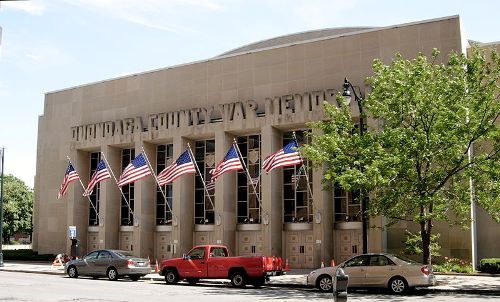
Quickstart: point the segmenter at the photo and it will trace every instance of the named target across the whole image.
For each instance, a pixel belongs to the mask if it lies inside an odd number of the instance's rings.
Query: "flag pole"
[[[143,146],[141,146],[142,150],[151,173],[153,176],[158,186],[159,187],[163,197],[164,197],[165,202],[167,205],[169,209],[172,214],[173,224],[176,225],[177,223],[177,217],[172,210],[169,203],[168,203],[166,195],[163,190],[157,178],[157,176],[152,167],[145,151]]]
[[[106,158],[105,154],[102,151],[101,153],[103,158],[106,164],[106,166],[109,170],[114,179],[116,184],[118,184],[118,182],[113,172],[109,163]],[[127,199],[124,194],[121,187],[119,186],[118,185],[119,192],[120,190],[121,195],[124,199],[126,202],[129,209],[129,213],[133,215],[135,215],[134,214]]]
[[[314,206],[314,200],[312,190],[310,186],[309,176],[305,167],[303,158],[298,147],[298,142],[296,136],[295,131],[292,132],[293,136],[293,140],[294,139],[297,146],[297,152],[301,159],[302,163],[300,169],[299,167],[299,172],[301,168],[304,170],[304,174],[306,178],[308,191],[311,197],[313,206]]]
[[[202,181],[203,186],[214,211],[214,216],[215,214],[215,207],[210,195],[206,186],[206,183],[203,176],[200,171],[195,159],[194,155],[190,147],[190,145],[191,144],[187,143],[188,151],[189,154],[198,174],[199,174]]]
[[[99,214],[96,208],[92,202],[90,198],[90,196],[86,196],[90,204],[93,208],[96,213],[96,215],[99,221]],[[78,176],[78,179],[85,193],[86,189],[82,181],[81,180],[80,176]],[[73,165],[69,156],[67,156],[67,158],[69,162],[73,167],[75,170],[76,172],[76,169],[74,165]]]
[[[253,190],[259,204],[259,206],[262,210],[262,206],[261,201],[259,195],[256,190],[256,187],[253,182],[247,167],[240,150],[238,145],[236,141],[237,140],[233,138],[233,144],[235,147],[237,151],[240,161],[243,165],[244,169],[246,173],[247,178],[250,182],[252,186]],[[258,176],[260,179],[260,172]]]

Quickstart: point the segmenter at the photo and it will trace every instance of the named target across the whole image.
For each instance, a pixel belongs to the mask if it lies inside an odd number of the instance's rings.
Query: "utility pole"
[[[2,248],[3,240],[3,233],[2,235],[3,227],[3,206],[4,178],[4,152],[5,148],[3,146],[0,151],[1,151],[0,158],[1,172],[0,193],[0,267],[4,267],[3,256]]]

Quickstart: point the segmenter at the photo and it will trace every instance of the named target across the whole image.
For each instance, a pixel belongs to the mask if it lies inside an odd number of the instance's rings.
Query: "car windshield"
[[[392,256],[408,264],[420,265],[421,263],[418,262],[407,258],[405,258],[401,256],[398,256],[394,255]]]

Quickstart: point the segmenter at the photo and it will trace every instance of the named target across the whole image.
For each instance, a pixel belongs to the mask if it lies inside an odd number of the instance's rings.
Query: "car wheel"
[[[245,287],[246,283],[246,277],[243,271],[237,271],[237,272],[233,273],[230,280],[231,280],[231,282],[232,286],[241,288]]]
[[[112,267],[110,268],[109,268],[107,272],[107,276],[110,281],[116,281],[118,278],[118,273],[116,269],[117,268]]]
[[[77,278],[78,276],[78,271],[76,267],[72,265],[68,268],[67,273],[70,278]]]
[[[172,285],[177,284],[179,280],[179,277],[176,271],[171,269],[170,269],[166,271],[164,275],[165,275],[165,282]]]
[[[323,275],[319,276],[316,283],[317,283],[316,285],[318,289],[324,292],[328,292],[332,291],[333,286],[332,277],[328,275]]]
[[[132,281],[138,281],[139,280],[141,276],[139,275],[132,275],[130,276],[129,276]]]
[[[187,282],[191,285],[196,285],[199,280],[198,278],[187,278]]]
[[[389,289],[392,293],[397,294],[401,294],[405,293],[408,289],[408,287],[407,283],[405,279],[401,277],[393,277],[389,282]]]

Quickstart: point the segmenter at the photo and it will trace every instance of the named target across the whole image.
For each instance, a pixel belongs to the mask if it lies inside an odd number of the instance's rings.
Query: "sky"
[[[255,42],[288,34],[326,28],[357,26],[387,26],[460,14],[462,27],[466,38],[482,42],[500,41],[500,1],[466,0],[441,1],[433,0],[408,1],[328,0],[90,0],[33,0],[29,1],[0,1],[0,24],[2,28],[0,50],[0,146],[5,148],[5,173],[13,175],[23,180],[29,187],[33,187],[36,165],[38,116],[43,115],[45,93],[117,77],[211,58],[232,49]]]

